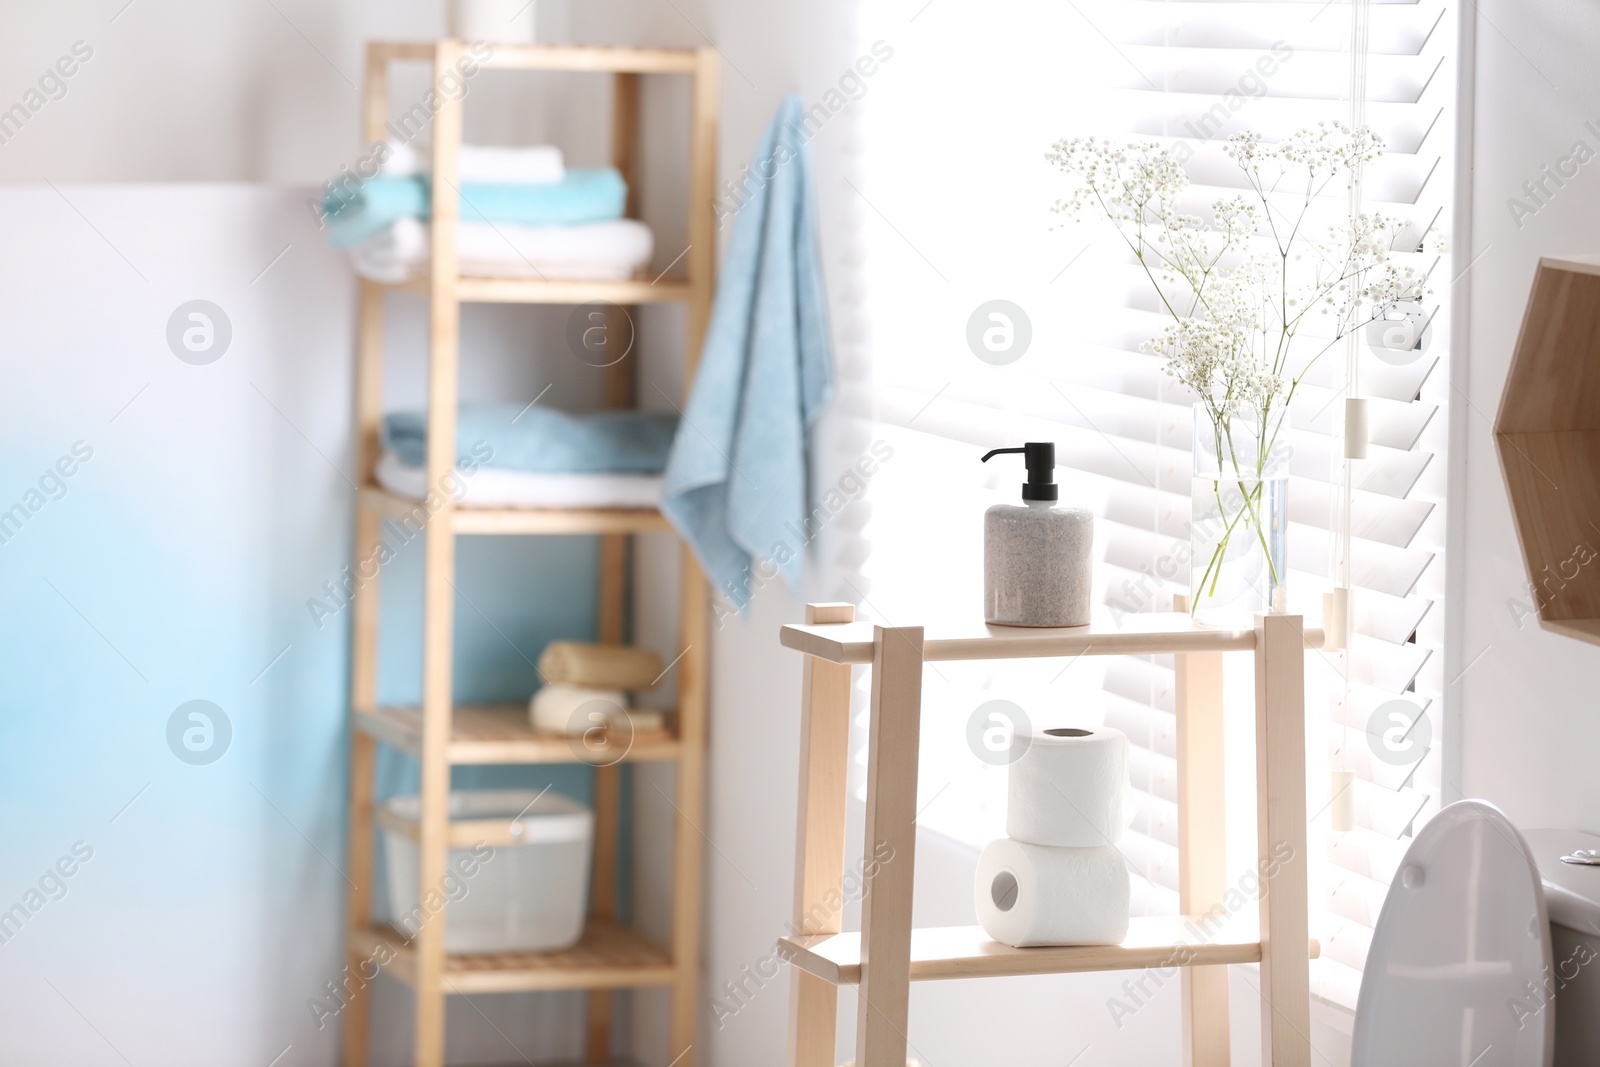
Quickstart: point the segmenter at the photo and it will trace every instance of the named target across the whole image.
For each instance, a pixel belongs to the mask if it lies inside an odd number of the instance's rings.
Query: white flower
[[[1388,261],[1401,223],[1378,214],[1356,214],[1330,226],[1321,222],[1330,207],[1338,205],[1359,171],[1382,156],[1383,141],[1370,130],[1326,120],[1269,145],[1253,131],[1232,135],[1221,149],[1239,168],[1246,191],[1212,202],[1209,220],[1181,213],[1177,206],[1191,184],[1180,162],[1157,140],[1118,145],[1104,139],[1076,138],[1056,142],[1046,157],[1074,180],[1054,210],[1077,219],[1102,215],[1121,231],[1172,320],[1144,349],[1167,356],[1165,372],[1200,396],[1216,422],[1245,415],[1264,429],[1284,411],[1309,363],[1334,342],[1360,326],[1374,311],[1398,300],[1421,300],[1427,279]],[[1313,353],[1306,357],[1295,336],[1314,307],[1319,315]]]

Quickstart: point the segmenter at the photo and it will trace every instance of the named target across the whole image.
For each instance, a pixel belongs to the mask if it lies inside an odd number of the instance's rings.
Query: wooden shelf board
[[[1263,954],[1253,923],[1231,921],[1212,936],[1205,935],[1201,917],[1165,916],[1133,918],[1128,936],[1121,945],[1053,947],[1016,949],[990,940],[980,927],[919,928],[912,931],[910,978],[917,981],[1052,974],[1154,967],[1201,966],[1259,962]],[[861,980],[860,934],[852,933],[784,937],[778,943],[779,951],[797,967],[834,985],[855,985]],[[1321,947],[1313,940],[1307,948],[1314,959]]]
[[[664,516],[655,508],[616,508],[612,509],[455,509],[453,527],[459,535],[580,534],[670,532],[672,528]]]
[[[625,533],[669,532],[672,528],[663,515],[655,508],[454,508],[452,512],[452,527],[458,535],[563,535]],[[368,485],[358,491],[359,506],[377,511],[380,515],[397,520],[413,519],[423,502],[392,493],[380,487]]]
[[[614,752],[602,747],[586,748],[579,739],[534,730],[529,721],[526,705],[488,706],[465,705],[453,709],[451,738],[447,750],[451,764],[613,763],[622,760],[637,762],[675,760],[682,750],[678,739],[668,730],[636,731],[631,744]],[[372,712],[356,712],[355,720],[359,729],[396,748],[419,756],[421,751],[422,712],[418,707],[381,707]]]
[[[697,52],[690,49],[536,46],[494,44],[494,56],[480,64],[485,67],[503,69],[582,71],[627,73],[692,73],[696,70]]]
[[[626,73],[692,73],[696,70],[697,51],[689,49],[631,48],[621,47],[520,45],[491,43],[492,56],[479,62],[481,68]],[[388,42],[369,42],[369,55],[379,62],[398,61],[432,61],[442,41]],[[449,41],[458,48],[470,48],[470,41]]]
[[[1035,628],[987,625],[980,621],[953,631],[926,633],[923,659],[929,661],[1067,657],[1081,655],[1130,655],[1197,652],[1251,651],[1257,641],[1253,630],[1223,630],[1197,626],[1186,613],[1139,613],[1122,616],[1121,621],[1099,620],[1078,628]],[[833,663],[863,664],[872,662],[874,624],[867,622],[783,626],[779,640],[785,646]],[[1307,628],[1305,632],[1307,648],[1321,648],[1324,638],[1321,629]]]
[[[544,953],[516,952],[448,955],[445,966],[445,992],[460,994],[540,991],[578,989],[612,989],[670,985],[677,977],[669,951],[627,928],[607,922],[590,922],[578,944],[561,951]],[[393,958],[384,969],[411,985],[415,977],[415,951],[399,933],[388,927],[377,927],[352,934],[351,950],[367,958],[378,952]]]
[[[477,277],[463,276],[457,281],[457,297],[463,303],[583,304],[601,302],[625,306],[686,301],[697,293],[690,281],[680,276],[663,277],[656,281],[649,277],[608,281],[554,280]],[[431,288],[431,280],[422,278],[386,287],[392,289],[426,296]]]
[[[1557,620],[1541,618],[1540,623],[1542,628],[1548,631],[1570,637],[1593,644],[1600,644],[1600,619],[1591,618],[1585,619],[1561,619]]]

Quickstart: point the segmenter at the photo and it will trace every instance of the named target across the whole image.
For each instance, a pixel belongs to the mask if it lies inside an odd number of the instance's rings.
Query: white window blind
[[[1353,1008],[1371,929],[1408,836],[1437,807],[1440,787],[1442,613],[1429,610],[1443,589],[1444,508],[1449,285],[1455,274],[1445,234],[1454,177],[1454,17],[1444,0],[1381,4],[1246,2],[864,0],[863,36],[892,44],[896,58],[865,100],[859,195],[866,227],[865,307],[870,326],[880,435],[895,451],[870,488],[869,554],[854,585],[867,614],[887,624],[928,625],[981,612],[983,509],[1016,499],[1023,471],[1006,457],[982,466],[982,451],[1037,439],[1057,442],[1061,496],[1096,513],[1096,603],[1110,610],[1166,610],[1187,584],[1191,399],[1162,373],[1162,358],[1138,350],[1164,323],[1145,275],[1108,227],[1065,224],[1048,210],[1067,186],[1043,155],[1056,139],[1084,135],[1185,145],[1198,205],[1244,185],[1219,146],[1233,131],[1256,130],[1268,143],[1320,120],[1364,121],[1384,139],[1387,155],[1364,175],[1361,208],[1409,219],[1408,244],[1393,260],[1429,273],[1429,344],[1416,360],[1395,366],[1359,342],[1319,362],[1291,410],[1290,608],[1319,620],[1322,594],[1340,580],[1352,587],[1350,649],[1308,661],[1314,925],[1325,947],[1313,975],[1319,995]],[[1173,911],[1177,871],[1171,657],[1019,665],[941,664],[926,679],[921,822],[977,846],[1003,833],[1004,775],[968,751],[967,720],[985,700],[1009,699],[1035,720],[1102,721],[1130,734],[1138,817],[1121,845],[1135,871],[1135,911]],[[981,361],[967,344],[969,317],[995,299],[1021,307],[1031,336],[1025,355],[1004,367]],[[1374,712],[1398,697],[1427,712],[1427,746],[1401,765],[1377,757],[1386,742],[1368,733]],[[1344,463],[1341,433],[1346,392],[1370,398],[1368,458]],[[1354,829],[1331,828],[1333,771],[1349,772]],[[1229,819],[1251,819],[1251,776],[1232,775],[1245,786]],[[1322,209],[1334,221],[1351,211],[1343,195]],[[1253,824],[1239,836],[1253,849]]]

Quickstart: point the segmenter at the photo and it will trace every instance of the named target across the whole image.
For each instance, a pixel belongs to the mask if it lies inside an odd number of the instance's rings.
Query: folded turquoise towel
[[[653,474],[663,471],[678,419],[674,415],[632,411],[610,411],[587,414],[572,414],[541,406],[499,405],[464,405],[458,413],[458,460],[473,459],[485,466],[546,473],[620,473]],[[427,418],[421,411],[388,414],[383,423],[382,443],[409,466],[422,466],[426,462]],[[492,456],[484,459],[482,444],[492,449]]]
[[[570,169],[561,182],[542,184],[463,183],[460,187],[460,216],[463,221],[522,224],[532,226],[575,225],[622,218],[627,198],[627,183],[615,168]],[[332,194],[325,202],[330,243],[337,248],[349,248],[375,237],[401,217],[429,218],[431,214],[431,188],[427,177],[377,178],[366,181],[351,195]]]
[[[674,443],[665,478],[663,512],[694,549],[708,576],[743,612],[748,604],[751,559],[768,559],[798,593],[810,539],[807,449],[811,430],[833,391],[833,365],[801,102],[793,96],[784,101],[758,149],[750,174],[773,174],[741,207],[722,267],[710,327],[692,392]]]

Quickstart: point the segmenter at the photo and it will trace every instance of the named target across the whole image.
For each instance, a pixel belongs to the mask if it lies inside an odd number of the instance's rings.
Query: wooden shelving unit
[[[452,706],[455,539],[475,535],[597,535],[600,539],[599,636],[604,643],[624,641],[632,535],[672,528],[652,509],[458,509],[447,501],[425,523],[423,689],[421,707],[381,708],[377,702],[379,581],[370,580],[355,592],[352,678],[351,821],[349,831],[348,959],[354,968],[381,951],[390,973],[412,986],[417,1000],[413,1058],[417,1067],[443,1067],[446,995],[589,989],[586,1052],[589,1063],[611,1062],[612,990],[640,987],[666,987],[672,998],[668,1062],[684,1067],[694,1064],[701,888],[705,732],[707,712],[708,589],[691,552],[683,550],[676,708],[667,730],[640,733],[614,753],[531,729],[525,708]],[[688,248],[679,276],[593,283],[461,277],[455,259],[463,101],[442,94],[433,122],[431,268],[426,281],[402,286],[361,282],[356,390],[359,470],[355,556],[362,561],[377,544],[383,519],[414,516],[418,502],[387,492],[375,483],[381,421],[384,305],[390,291],[418,292],[430,301],[427,485],[440,485],[456,463],[460,304],[465,302],[610,303],[621,313],[638,304],[680,301],[687,309],[685,382],[691,381],[710,315],[714,284],[714,179],[719,73],[715,51],[497,46],[482,66],[505,69],[588,72],[610,76],[613,92],[612,160],[634,190],[641,74],[684,74],[692,80]],[[460,764],[579,763],[594,764],[595,850],[588,926],[580,943],[562,952],[448,955],[443,913],[423,925],[412,940],[372,921],[374,830],[381,826],[419,842],[421,887],[440,885],[451,846],[515,844],[504,821],[449,821],[450,768]],[[615,908],[623,764],[642,760],[676,763],[671,941],[657,945],[621,922]],[[436,85],[467,51],[461,40],[368,45],[363,137],[369,145],[385,139],[391,62],[430,62]],[[421,817],[408,821],[379,813],[374,803],[374,759],[380,742],[413,754],[421,764]],[[344,1013],[344,1064],[365,1067],[369,1054],[369,992],[355,990]],[[606,406],[623,409],[635,404],[634,360],[604,370]]]
[[[799,821],[793,935],[779,940],[779,952],[792,963],[789,1058],[790,1067],[835,1067],[838,986],[859,985],[855,1062],[862,1067],[902,1067],[906,1063],[909,982],[1155,967],[1182,968],[1183,1060],[1190,1067],[1225,1067],[1230,1061],[1227,964],[1261,964],[1263,1062],[1278,1067],[1310,1067],[1309,961],[1320,949],[1308,934],[1304,649],[1322,647],[1324,635],[1291,615],[1259,616],[1251,631],[1197,628],[1186,613],[1125,617],[1123,624],[1037,630],[976,624],[960,632],[925,635],[922,627],[885,628],[856,622],[850,604],[808,605],[805,624],[782,628],[781,643],[804,653]],[[1135,919],[1121,945],[1015,949],[992,941],[977,927],[913,928],[912,910],[922,666],[924,662],[1167,653],[1177,660],[1179,916]],[[1230,914],[1221,902],[1237,879],[1224,869],[1222,654],[1252,652],[1255,659],[1259,902],[1255,915]],[[825,905],[843,892],[851,672],[858,663],[872,670],[861,932],[840,933],[835,909]]]

